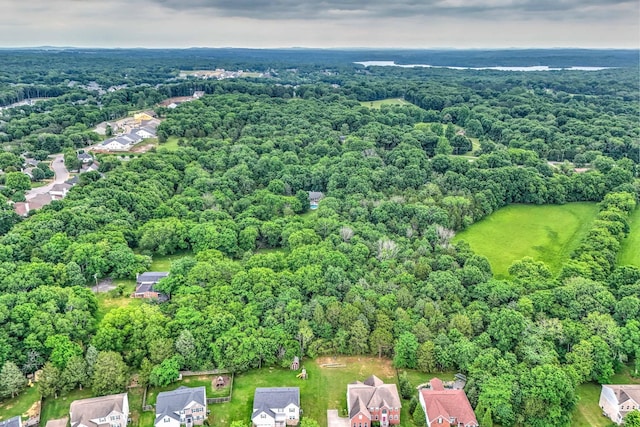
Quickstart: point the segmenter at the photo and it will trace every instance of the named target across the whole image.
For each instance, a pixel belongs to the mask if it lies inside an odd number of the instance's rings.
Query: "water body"
[[[355,63],[366,67],[373,66],[392,66],[404,68],[445,68],[457,70],[484,70],[507,71],[579,71],[598,71],[612,68],[610,67],[598,67],[576,66],[562,68],[558,68],[546,66],[508,66],[480,67],[468,67],[446,66],[437,66],[425,64],[396,64],[395,61],[364,61]]]

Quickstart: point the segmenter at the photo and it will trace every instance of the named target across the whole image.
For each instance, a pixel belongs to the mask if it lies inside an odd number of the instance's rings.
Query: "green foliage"
[[[124,362],[120,354],[112,351],[103,351],[98,353],[98,355],[93,370],[91,386],[92,390],[96,395],[116,394],[125,391],[129,378],[127,365]]]
[[[626,427],[640,427],[640,411],[636,409],[629,412],[625,416],[623,425]]]
[[[27,382],[26,378],[17,366],[11,361],[5,362],[0,371],[0,397],[9,397],[13,398],[15,396],[26,386]]]
[[[480,423],[480,427],[493,427],[493,422],[492,417],[491,410],[489,407],[485,412]]]
[[[174,357],[163,360],[161,364],[156,366],[151,370],[149,379],[149,383],[154,386],[165,386],[175,381],[179,377],[179,373],[180,365],[178,360]]]
[[[407,376],[406,371],[402,371],[404,372],[398,376],[399,385],[400,391],[402,398],[407,400],[411,398],[414,394],[414,390],[411,385]]]
[[[395,368],[415,368],[417,361],[417,351],[419,345],[414,335],[408,332],[404,332],[398,339],[394,347],[395,353],[393,361]]]
[[[45,398],[53,397],[57,398],[58,394],[65,383],[62,378],[61,372],[54,364],[47,362],[42,369],[37,385],[40,395]]]
[[[424,410],[420,404],[417,404],[412,414],[413,424],[417,427],[423,427],[427,425],[426,415],[424,411]]]

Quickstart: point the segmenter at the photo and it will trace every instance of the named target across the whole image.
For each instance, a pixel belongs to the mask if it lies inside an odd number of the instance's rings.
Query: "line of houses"
[[[146,113],[139,113],[134,116],[135,127],[130,128],[126,127],[124,133],[118,135],[108,139],[98,145],[93,149],[108,151],[128,151],[136,144],[143,141],[143,140],[156,137],[156,130],[161,121]]]

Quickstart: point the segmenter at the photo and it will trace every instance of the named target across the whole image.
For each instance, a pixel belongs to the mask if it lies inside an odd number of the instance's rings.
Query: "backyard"
[[[307,368],[308,380],[303,380],[296,377],[299,372],[283,368],[265,368],[236,375],[234,379],[233,396],[230,403],[210,405],[211,414],[210,419],[211,425],[227,427],[234,420],[250,420],[252,409],[251,404],[256,387],[300,387],[301,407],[305,415],[315,420],[322,426],[327,425],[327,409],[338,409],[341,416],[346,416],[346,396],[347,384],[356,381],[362,381],[373,374],[386,382],[397,382],[396,372],[390,360],[367,357],[330,357],[313,360],[304,360],[301,366]],[[434,375],[408,371],[409,380],[414,387],[431,379]],[[404,400],[401,416],[401,426],[413,427],[407,407],[409,402]],[[437,375],[444,380],[453,380],[453,373],[443,373]],[[333,365],[337,367],[327,367]]]
[[[618,265],[632,265],[640,267],[640,207],[637,207],[629,219],[631,229],[629,234],[622,243],[619,254],[618,261]]]

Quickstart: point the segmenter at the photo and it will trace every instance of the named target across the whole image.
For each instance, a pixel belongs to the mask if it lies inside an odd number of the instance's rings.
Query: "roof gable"
[[[179,421],[180,419],[178,413],[186,408],[193,406],[195,403],[206,407],[206,390],[204,386],[191,388],[182,386],[177,389],[172,391],[162,392],[158,393],[156,401],[156,422],[166,416],[168,416]]]
[[[283,409],[292,404],[299,408],[300,404],[299,387],[275,387],[273,388],[256,388],[254,395],[253,411],[252,418],[263,411],[271,416],[275,415],[271,409]]]
[[[432,422],[440,417],[448,422],[451,418],[455,418],[457,424],[461,423],[466,426],[471,425],[477,426],[478,424],[476,417],[466,395],[463,390],[451,389],[422,389],[420,392],[425,403],[427,419]]]

